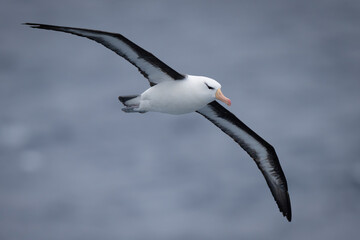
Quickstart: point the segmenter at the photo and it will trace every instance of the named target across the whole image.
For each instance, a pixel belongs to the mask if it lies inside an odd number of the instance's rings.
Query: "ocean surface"
[[[311,0],[303,1],[87,1],[2,0],[0,12],[0,239],[9,240],[32,239],[41,240],[74,239],[78,240],[105,239],[165,240],[266,239],[319,240],[358,239],[360,231],[360,1]],[[175,116],[157,113],[127,114],[121,111],[122,106],[116,98],[120,95],[139,94],[148,88],[148,82],[131,64],[97,43],[73,35],[29,28],[23,22],[31,22],[88,28],[121,33],[158,57],[180,73],[210,76],[222,84],[222,91],[233,103],[229,110],[275,147],[288,182],[294,219],[290,224],[280,213],[263,177],[251,158],[231,139],[197,113]]]

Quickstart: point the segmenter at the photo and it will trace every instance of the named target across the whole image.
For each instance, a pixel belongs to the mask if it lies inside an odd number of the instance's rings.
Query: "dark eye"
[[[204,84],[209,88],[207,89],[213,90],[214,88],[210,86],[206,83]]]

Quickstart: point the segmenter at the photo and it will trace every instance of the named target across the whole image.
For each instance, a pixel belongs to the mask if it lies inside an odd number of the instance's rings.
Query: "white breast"
[[[206,85],[198,78],[202,77],[189,76],[183,80],[162,82],[150,88],[141,94],[140,109],[146,111],[150,111],[166,113],[173,114],[181,114],[193,112],[203,107],[210,102],[214,100],[214,97],[207,92]]]

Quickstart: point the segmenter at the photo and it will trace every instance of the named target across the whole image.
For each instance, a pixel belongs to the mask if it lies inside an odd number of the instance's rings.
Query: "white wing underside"
[[[164,81],[182,80],[186,77],[171,68],[152,54],[134,43],[120,34],[87,29],[66,27],[49,25],[44,24],[26,23],[28,25],[34,28],[36,28],[64,32],[87,38],[95,41],[110,49],[133,64],[149,81],[150,85],[152,86]]]
[[[215,101],[213,101],[203,108],[197,111],[199,113],[209,120],[229,136],[236,142],[253,158],[264,177],[280,210],[289,221],[291,220],[291,209],[286,180],[275,151],[273,147],[238,119],[238,118]]]

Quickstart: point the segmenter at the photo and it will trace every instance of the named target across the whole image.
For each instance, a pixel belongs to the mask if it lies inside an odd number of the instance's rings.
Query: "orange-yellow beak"
[[[231,100],[224,96],[220,89],[220,87],[216,92],[215,96],[216,98],[217,99],[223,102],[229,106],[231,105]]]

